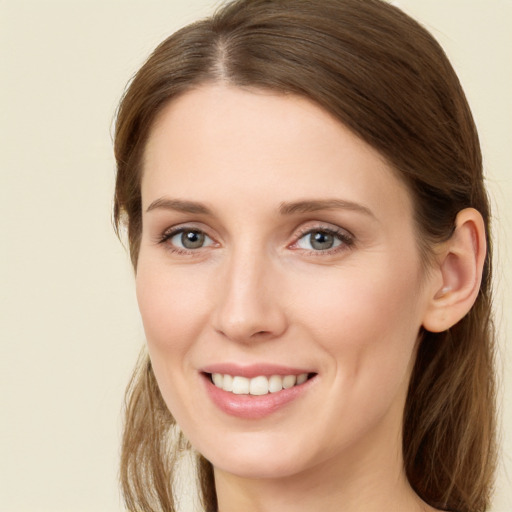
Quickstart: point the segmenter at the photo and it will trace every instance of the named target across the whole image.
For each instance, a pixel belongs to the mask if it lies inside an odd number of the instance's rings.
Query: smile
[[[260,396],[272,393],[276,393],[302,384],[308,380],[308,373],[304,373],[297,375],[273,375],[269,377],[263,376],[258,376],[251,378],[235,375],[216,373],[211,374],[211,382],[218,388],[236,395],[249,395]]]
[[[306,372],[304,368],[300,370],[265,364],[246,367],[230,364],[218,364],[201,370],[206,393],[217,407],[226,414],[246,420],[261,419],[275,413],[304,396],[308,396],[311,388],[319,381],[317,372]]]

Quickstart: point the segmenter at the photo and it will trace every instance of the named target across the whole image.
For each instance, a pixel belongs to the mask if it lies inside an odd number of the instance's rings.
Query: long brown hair
[[[140,186],[143,151],[156,116],[168,101],[202,83],[220,81],[238,86],[262,88],[307,97],[324,108],[382,154],[408,187],[415,206],[418,242],[427,266],[434,242],[450,238],[458,211],[471,206],[482,214],[487,230],[488,251],[480,291],[473,309],[457,324],[443,333],[423,332],[406,400],[403,423],[403,450],[406,475],[419,497],[437,508],[461,512],[476,512],[488,509],[495,467],[495,409],[494,342],[491,312],[491,255],[489,233],[490,212],[482,175],[482,161],[477,132],[464,94],[455,73],[440,46],[426,30],[400,10],[380,0],[239,0],[229,3],[211,18],[185,27],[160,44],[134,78],[120,103],[115,132],[115,153],[118,167],[114,209],[115,227],[126,226],[133,265],[136,270],[142,226]],[[122,449],[121,478],[126,504],[131,511],[175,511],[172,472],[183,441],[161,396],[147,356],[143,356],[127,391],[126,418]],[[216,500],[211,463],[198,456],[201,494],[205,511],[216,511]]]

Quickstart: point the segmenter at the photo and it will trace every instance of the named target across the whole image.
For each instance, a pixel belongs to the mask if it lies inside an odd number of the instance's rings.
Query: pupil
[[[204,234],[196,231],[187,231],[182,233],[181,241],[184,247],[188,249],[193,249],[198,248],[202,246],[204,242]]]
[[[323,232],[316,232],[311,235],[311,245],[314,249],[323,250],[329,249],[333,246],[334,240],[333,235]]]

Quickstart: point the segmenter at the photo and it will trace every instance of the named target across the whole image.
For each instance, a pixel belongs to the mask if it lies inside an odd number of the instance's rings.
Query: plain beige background
[[[212,11],[215,0],[0,0],[0,233],[1,237],[0,326],[0,508],[10,512],[122,511],[117,485],[117,469],[122,393],[144,338],[136,307],[129,259],[114,235],[110,222],[114,172],[110,130],[116,105],[126,83],[151,50],[163,38],[182,25]],[[512,248],[512,94],[512,0],[402,0],[396,3],[426,25],[441,42],[454,63],[469,98],[481,134],[487,177],[495,208],[497,316],[500,338],[499,367],[504,369],[500,402],[504,420],[502,462],[493,512],[512,511],[512,359],[506,340],[511,340],[512,268],[509,255]]]

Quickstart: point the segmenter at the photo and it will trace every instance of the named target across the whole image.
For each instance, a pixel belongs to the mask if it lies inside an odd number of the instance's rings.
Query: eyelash
[[[300,230],[295,236],[295,241],[288,246],[295,250],[299,250],[315,256],[333,255],[351,248],[355,242],[353,235],[345,230],[319,225],[318,226],[310,227]],[[180,226],[166,231],[158,238],[157,243],[163,245],[167,245],[167,249],[174,254],[183,255],[197,255],[200,249],[206,248],[204,246],[196,249],[184,249],[168,243],[175,236],[185,232],[195,232],[204,235],[214,242],[210,245],[215,245],[213,238],[208,235],[204,230],[190,226]],[[323,250],[305,249],[298,247],[299,242],[305,237],[314,233],[322,233],[332,236],[340,242],[336,247]]]
[[[167,230],[158,238],[157,243],[162,245],[166,245],[166,249],[175,254],[182,255],[198,255],[198,250],[205,247],[201,247],[197,249],[188,249],[177,247],[169,243],[172,238],[182,233],[189,232],[193,232],[201,234],[213,241],[213,240],[204,230],[190,226],[178,226],[180,227],[172,228]]]
[[[331,235],[341,243],[333,248],[322,250],[304,249],[297,247],[297,249],[305,252],[314,256],[334,255],[349,249],[354,245],[355,241],[354,236],[345,230],[326,226],[318,225],[319,226],[309,227],[301,230],[297,233],[295,242],[290,246],[292,247],[297,246],[300,240],[309,235],[316,233]]]

